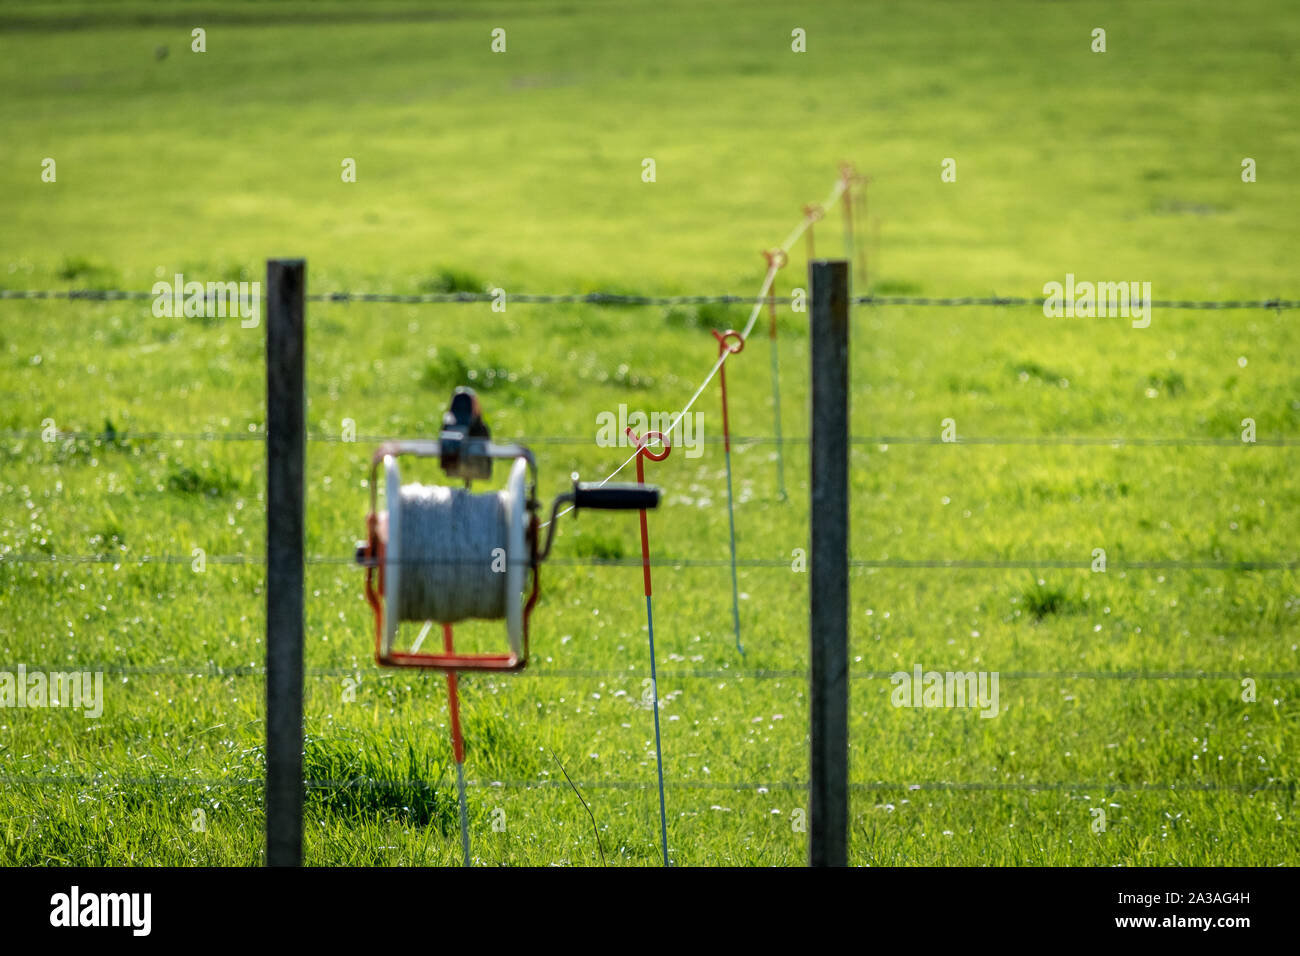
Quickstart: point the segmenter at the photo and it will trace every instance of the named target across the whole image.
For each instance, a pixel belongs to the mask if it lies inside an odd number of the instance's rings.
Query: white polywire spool
[[[402,485],[395,457],[384,457],[387,496],[384,621],[385,653],[391,650],[400,621],[431,621],[453,623],[468,619],[505,619],[512,653],[522,655],[522,594],[526,562],[526,496],[527,462],[515,460],[506,489],[497,493],[474,494],[464,489],[414,484]]]
[[[497,619],[505,617],[506,517],[505,506],[499,493],[475,494],[465,489],[433,485],[410,484],[401,486],[399,502],[403,540],[403,568],[400,588],[394,595],[399,620],[453,623],[468,619]]]

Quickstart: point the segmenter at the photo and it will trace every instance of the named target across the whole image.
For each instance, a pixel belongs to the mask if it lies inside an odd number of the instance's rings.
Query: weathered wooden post
[[[267,522],[266,825],[266,864],[270,866],[298,866],[302,864],[303,746],[303,624],[305,472],[305,353],[304,330],[305,260],[285,259],[267,261],[266,333],[267,406],[266,419],[267,475]]]
[[[849,810],[848,769],[848,584],[849,501],[848,490],[849,440],[849,261],[816,260],[809,264],[812,302],[811,349],[812,418],[811,427],[810,660],[811,757],[809,809],[809,862],[811,866],[846,866]]]

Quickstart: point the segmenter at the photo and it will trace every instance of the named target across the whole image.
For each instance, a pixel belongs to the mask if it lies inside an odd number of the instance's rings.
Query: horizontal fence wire
[[[711,304],[734,305],[790,304],[796,300],[791,296],[724,294],[665,295],[592,292],[547,294],[505,292],[504,299],[507,304],[582,304],[602,306],[666,306]],[[490,292],[420,293],[412,294],[339,291],[307,294],[306,301],[323,303],[450,304],[496,303],[502,301],[502,296]],[[867,306],[966,307],[1041,307],[1051,300],[1044,297],[991,296],[955,296],[945,297],[882,295],[863,295],[850,298],[851,304]],[[1292,310],[1300,308],[1300,299],[1272,298],[1259,300],[1135,300],[1129,303],[1131,309],[1154,308],[1180,310]],[[0,300],[132,301],[157,299],[156,293],[137,290],[0,290]]]
[[[850,789],[856,792],[978,791],[1043,792],[1099,791],[1108,793],[1129,792],[1223,792],[1247,794],[1257,792],[1295,792],[1296,782],[1226,783],[1200,781],[1163,783],[1098,781],[1092,782],[1039,782],[1033,781],[975,782],[927,781],[923,782],[877,781],[849,783]],[[0,775],[0,786],[154,788],[180,790],[240,787],[262,790],[266,782],[261,778],[112,777],[97,775]],[[466,786],[485,790],[567,788],[574,786],[581,790],[655,790],[656,783],[616,779],[600,779],[570,783],[562,779],[532,779],[466,780]],[[664,780],[665,788],[680,790],[752,792],[757,794],[808,790],[807,781],[720,781]],[[369,778],[303,780],[307,790],[435,790],[436,784],[420,779],[388,780]]]
[[[20,666],[28,673],[87,673],[118,677],[153,676],[224,679],[265,676],[266,670],[264,665],[128,665],[70,661],[48,667],[25,664],[0,665],[0,673],[15,673]],[[1174,671],[1107,671],[1066,670],[1062,671],[997,671],[999,678],[1008,680],[1165,681],[1236,681],[1245,678],[1260,680],[1300,680],[1300,671],[1214,671],[1196,670]],[[659,668],[657,672],[660,682],[667,680],[809,680],[810,672],[802,669]],[[534,667],[511,673],[507,679],[622,680],[639,680],[651,677],[648,670],[538,668]],[[315,678],[355,677],[364,670],[369,677],[396,678],[416,668],[373,670],[373,663],[368,660],[350,667],[313,667],[304,669],[304,676]],[[911,672],[896,670],[863,670],[850,668],[848,675],[851,680],[870,681],[890,680],[898,674]]]
[[[1249,447],[1253,445],[1276,447],[1300,447],[1300,436],[1258,436],[1247,443],[1239,437],[1189,436],[1175,437],[1139,436],[960,436],[947,439],[937,435],[851,435],[848,442],[853,445],[967,445],[971,446],[1188,447]],[[0,440],[38,440],[54,446],[63,441],[85,441],[110,446],[136,441],[241,442],[265,442],[266,436],[263,430],[240,432],[86,431],[58,431],[54,440],[49,440],[41,430],[29,429],[0,430]],[[421,440],[432,436],[360,435],[346,438],[335,434],[309,433],[305,440],[318,443],[377,445],[390,441]],[[523,445],[584,446],[603,447],[594,436],[563,435],[559,436],[522,436],[503,440]],[[754,436],[730,436],[731,445],[762,445],[807,446],[811,439],[806,436]],[[723,444],[728,440],[723,436],[699,436],[692,441],[712,445]]]
[[[1100,573],[1147,570],[1283,571],[1300,569],[1300,559],[1181,559],[1124,561],[1108,559],[1105,572],[1094,569],[1094,561],[1082,559],[850,559],[849,567],[871,569],[1033,570],[1040,569],[1089,570]],[[7,564],[78,564],[136,566],[159,565],[192,565],[200,558],[194,555],[56,554],[0,552],[0,566]],[[552,555],[543,562],[553,566],[589,568],[611,567],[640,568],[646,563],[642,558],[570,558]],[[663,569],[732,567],[733,561],[727,558],[658,557],[649,559],[649,566]],[[265,565],[264,555],[202,555],[204,564],[229,565]],[[734,561],[736,567],[750,568],[791,569],[793,560],[784,557],[767,559],[739,558]],[[486,561],[471,559],[417,559],[394,562],[403,565],[436,566],[481,566]],[[315,555],[306,557],[305,563],[310,566],[346,566],[358,564],[356,556]],[[519,560],[518,564],[531,568],[531,560]]]

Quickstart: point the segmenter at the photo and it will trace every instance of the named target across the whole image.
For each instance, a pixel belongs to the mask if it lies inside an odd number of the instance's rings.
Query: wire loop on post
[[[642,436],[638,437],[633,429],[629,425],[626,429],[626,433],[632,440],[633,445],[641,456],[647,457],[654,461],[662,461],[668,457],[671,451],[671,444],[667,436],[656,430],[648,431]],[[650,446],[652,442],[662,445],[663,450],[660,454],[651,450]],[[638,468],[638,481],[643,483],[642,469]]]
[[[719,357],[725,352],[738,353],[743,350],[745,342],[743,335],[732,328],[722,333],[715,329],[712,333],[719,343]],[[728,339],[734,339],[734,344],[728,344]],[[725,372],[721,372],[722,376],[725,377]]]
[[[636,471],[638,484],[644,485],[645,481],[643,459],[648,457],[653,461],[662,461],[668,457],[671,451],[671,446],[666,437],[659,431],[648,431],[639,438],[630,426],[625,430],[636,449]],[[649,549],[648,544],[648,528],[646,511],[642,508],[640,515],[643,572],[645,596],[649,599],[652,593]],[[651,451],[650,444],[652,440],[660,442],[663,447],[662,452],[658,453]]]

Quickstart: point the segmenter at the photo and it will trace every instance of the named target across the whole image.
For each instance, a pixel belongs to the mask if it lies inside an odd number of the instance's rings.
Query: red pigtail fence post
[[[644,592],[646,604],[651,672],[651,704],[654,720],[661,831],[661,842],[664,866],[670,866],[666,828],[666,808],[664,788],[663,762],[652,608],[652,589],[648,537],[648,526],[646,509],[642,509],[639,514],[643,569]],[[638,485],[645,485],[643,458],[647,457],[654,461],[661,461],[667,458],[671,451],[671,446],[663,434],[657,431],[649,431],[639,438],[629,426],[626,431],[636,446],[636,469]],[[662,444],[663,450],[658,453],[651,451],[649,447],[652,440]]]
[[[733,598],[733,621],[736,645],[741,655],[745,654],[741,636],[738,606],[738,589],[736,563],[736,545],[732,470],[730,452],[729,421],[725,365],[725,360],[719,364],[719,376],[721,396],[725,459],[726,463],[727,489],[731,559],[731,571]],[[745,342],[740,333],[734,330],[723,332],[713,330],[713,335],[718,341],[720,359],[727,353],[735,354],[743,349]],[[734,339],[733,345],[728,342]]]
[[[844,161],[840,166],[841,181],[843,185],[843,199],[845,242],[845,258],[852,266],[856,263],[857,278],[866,289],[868,268],[866,247],[867,239],[867,207],[866,186],[870,183],[870,178],[857,172],[853,164]],[[855,236],[855,217],[857,221],[857,227],[862,233],[860,237]],[[810,253],[809,261],[813,261]]]
[[[781,406],[779,376],[779,364],[777,334],[777,308],[775,294],[775,281],[773,281],[768,300],[770,319],[769,328],[770,350],[770,360],[774,415],[774,433],[776,448],[778,498],[783,501],[788,499],[784,483],[783,446],[781,420]],[[788,260],[788,254],[780,249],[771,249],[762,253],[766,260],[770,271],[775,272],[785,266]]]
[[[852,163],[842,162],[840,166],[840,177],[843,184],[843,195],[841,203],[843,209],[845,258],[851,264],[854,260],[854,249],[853,192],[858,178]]]
[[[809,203],[802,208],[808,223],[806,233],[807,260],[811,262],[815,257],[814,232],[813,225],[824,218],[825,212],[824,207],[819,203]]]
[[[857,246],[859,279],[864,293],[868,290],[868,208],[867,187],[871,181],[870,176],[860,175],[855,178],[861,187],[856,194],[856,206],[855,213],[858,225],[862,234],[861,239]]]

